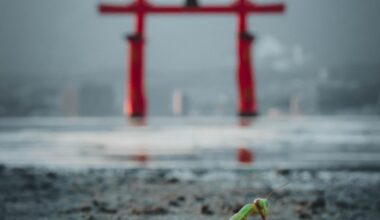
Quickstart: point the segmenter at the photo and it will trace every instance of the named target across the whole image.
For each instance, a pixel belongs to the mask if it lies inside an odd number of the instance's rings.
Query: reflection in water
[[[130,125],[135,126],[145,126],[147,121],[146,118],[147,117],[136,117],[132,118],[128,118]]]
[[[255,156],[254,152],[247,148],[243,147],[238,147],[236,153],[236,157],[237,161],[239,164],[248,165],[254,162]]]
[[[255,119],[251,117],[247,117],[244,116],[240,117],[239,118],[239,126],[242,127],[247,127],[251,126],[254,120]]]
[[[149,159],[148,155],[146,154],[135,154],[137,155],[132,155],[132,160],[138,162],[139,165],[146,165]]]
[[[139,166],[140,165],[144,166],[147,165],[149,159],[150,159],[148,155],[149,154],[145,146],[140,146],[136,152],[131,154],[131,160],[137,162]]]

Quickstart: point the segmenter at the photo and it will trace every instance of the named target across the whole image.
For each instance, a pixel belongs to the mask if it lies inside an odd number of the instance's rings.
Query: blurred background
[[[132,3],[127,0],[0,0],[0,219],[15,219],[19,220],[114,219],[190,220],[199,219],[215,220],[226,219],[255,198],[271,195],[268,219],[356,219],[380,219],[380,24],[380,0],[256,0],[257,3],[285,3],[286,11],[282,14],[249,15],[248,29],[255,37],[251,59],[254,67],[258,109],[258,117],[237,117],[238,95],[236,76],[237,57],[236,48],[236,15],[150,15],[146,21],[145,88],[148,102],[147,117],[132,120],[123,114],[127,64],[130,59],[125,36],[134,32],[134,18],[130,15],[101,15],[98,10],[99,3]],[[184,6],[184,0],[149,0],[153,4]],[[199,0],[201,5],[227,5],[233,0]],[[249,35],[239,35],[246,41]],[[251,96],[244,90],[244,98]]]
[[[196,166],[234,166],[235,149],[246,148],[256,152],[256,167],[326,165],[325,159],[338,166],[375,166],[379,163],[380,125],[380,29],[378,25],[380,2],[376,0],[311,0],[255,1],[259,3],[280,2],[286,3],[286,13],[279,15],[254,15],[249,17],[249,29],[256,37],[253,53],[259,111],[261,116],[247,123],[236,117],[235,46],[236,18],[232,16],[180,15],[152,15],[147,20],[146,84],[149,106],[149,116],[145,126],[135,127],[122,116],[126,62],[128,57],[124,36],[134,30],[133,16],[101,16],[96,9],[100,1],[52,0],[0,0],[0,163],[13,164],[72,165],[100,166],[109,165],[130,165],[128,160],[145,160],[147,155],[162,165],[169,166],[180,163],[191,167],[195,158],[204,161]],[[183,0],[151,0],[150,3],[183,5]],[[229,4],[231,0],[201,0],[201,4]],[[124,3],[131,2],[126,0],[108,1],[101,2]]]

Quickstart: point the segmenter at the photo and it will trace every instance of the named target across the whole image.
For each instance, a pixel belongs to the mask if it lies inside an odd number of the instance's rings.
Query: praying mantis
[[[262,220],[266,220],[268,214],[269,204],[268,200],[275,191],[285,187],[285,186],[289,184],[287,183],[274,190],[265,198],[259,198],[255,199],[253,203],[250,203],[243,206],[239,211],[239,212],[232,216],[229,220],[247,220],[248,216],[260,215]]]

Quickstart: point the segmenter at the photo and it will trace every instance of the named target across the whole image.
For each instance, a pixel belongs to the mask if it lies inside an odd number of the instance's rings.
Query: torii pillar
[[[237,65],[237,71],[236,78],[238,90],[238,114],[241,116],[253,116],[257,115],[257,108],[255,92],[253,79],[254,75],[252,64],[251,53],[251,48],[254,38],[247,30],[247,17],[245,13],[240,13],[238,16],[238,30],[237,43],[238,41],[237,49],[238,56]]]
[[[134,34],[127,36],[127,40],[129,44],[129,70],[127,73],[126,86],[127,84],[126,93],[126,98],[124,102],[124,113],[132,117],[144,117],[146,114],[146,102],[144,84],[144,43],[145,39],[144,34],[144,15],[141,13],[136,16],[136,31]]]
[[[144,117],[146,114],[146,99],[144,93],[144,44],[145,38],[144,33],[144,22],[146,14],[169,14],[190,13],[213,14],[236,14],[238,19],[237,54],[237,71],[236,78],[238,89],[238,102],[237,111],[240,116],[253,116],[257,114],[257,109],[254,82],[254,73],[252,65],[251,52],[251,48],[254,38],[247,30],[247,16],[252,13],[259,14],[276,13],[280,13],[284,12],[285,6],[282,4],[260,4],[252,3],[248,0],[235,0],[232,4],[225,6],[199,6],[198,0],[186,0],[185,6],[156,6],[149,3],[145,0],[134,0],[132,3],[124,5],[100,5],[99,10],[101,13],[114,14],[135,14],[136,22],[135,32],[127,38],[129,45],[129,67],[127,81],[126,97],[124,105],[124,113],[132,117]]]

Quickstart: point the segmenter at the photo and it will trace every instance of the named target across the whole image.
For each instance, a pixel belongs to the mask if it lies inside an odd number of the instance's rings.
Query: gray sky
[[[13,73],[60,73],[83,74],[112,71],[123,69],[125,65],[125,46],[122,36],[133,30],[133,20],[131,16],[100,16],[96,10],[97,0],[87,0],[83,1],[73,0],[0,0],[0,74]],[[250,30],[256,33],[259,38],[255,49],[256,65],[269,65],[273,68],[280,71],[304,65],[324,66],[337,65],[348,63],[375,63],[380,61],[380,25],[379,0],[284,0],[287,4],[287,11],[285,15],[263,15],[250,17]],[[151,16],[148,21],[148,43],[147,51],[148,71],[165,72],[171,73],[178,70],[234,68],[235,60],[235,20],[233,16],[216,16],[212,17],[202,16]],[[229,2],[225,0],[204,0],[205,3],[216,2]],[[180,1],[162,0],[153,2],[182,2]],[[262,0],[258,2],[272,2]]]

